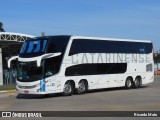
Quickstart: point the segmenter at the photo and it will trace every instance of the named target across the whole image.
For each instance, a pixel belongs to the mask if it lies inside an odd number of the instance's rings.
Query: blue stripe
[[[34,51],[35,52],[39,52],[40,50],[40,43],[42,42],[38,41],[36,42],[38,42],[36,47]]]
[[[31,53],[33,49],[33,41],[30,41],[29,43],[29,47],[27,51],[27,53]]]
[[[26,49],[27,43],[25,41],[21,49],[20,53],[24,53]]]
[[[41,79],[43,80],[40,80],[40,92],[45,92],[45,86],[44,81],[45,83],[45,79]]]
[[[47,44],[47,40],[44,40],[43,45],[42,53],[43,52],[45,52],[46,44]]]

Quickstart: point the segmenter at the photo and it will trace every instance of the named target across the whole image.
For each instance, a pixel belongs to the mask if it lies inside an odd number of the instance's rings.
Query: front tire
[[[74,90],[73,85],[70,81],[68,82],[66,82],[63,89],[63,93],[61,93],[65,96],[68,96],[72,95]]]
[[[127,78],[125,85],[126,90],[127,89],[131,89],[133,85],[132,79],[131,78]]]

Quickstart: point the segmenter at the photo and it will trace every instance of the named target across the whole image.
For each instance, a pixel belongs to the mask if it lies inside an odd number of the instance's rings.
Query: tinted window
[[[45,78],[53,75],[59,72],[60,67],[62,59],[62,55],[56,57],[45,59],[44,62],[45,60],[44,67],[44,76]]]
[[[20,57],[27,58],[31,57],[35,57],[40,56],[46,53],[52,53],[61,52],[63,54],[65,50],[70,37],[71,36],[54,36],[50,37],[38,38],[30,40],[26,40],[23,45],[20,52]]]
[[[146,72],[152,72],[153,70],[152,71],[153,67],[152,64],[147,64],[146,67]]]
[[[69,55],[71,55],[81,53],[133,53],[138,54],[151,53],[152,51],[152,44],[150,43],[134,42],[117,41],[112,41],[98,40],[76,39],[74,40],[73,40],[71,48]]]
[[[76,65],[66,68],[66,70],[65,75],[68,76],[72,76],[87,75],[91,75],[106,74],[112,74],[125,73],[127,68],[127,63],[99,63],[97,64],[82,64]]]
[[[145,43],[145,53],[151,53],[153,48],[153,44],[151,43]]]
[[[28,40],[24,42],[22,47],[20,51],[20,57],[34,57],[39,56],[45,53],[46,48],[48,40]]]
[[[69,39],[68,37],[56,37],[58,38],[53,37],[51,39],[50,37],[49,43],[47,47],[49,47],[47,49],[47,53],[53,53],[60,52],[64,53],[65,50],[67,46]]]

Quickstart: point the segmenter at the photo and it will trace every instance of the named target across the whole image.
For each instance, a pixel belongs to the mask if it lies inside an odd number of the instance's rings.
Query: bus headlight
[[[47,83],[49,81],[45,81],[45,82],[40,83],[30,86],[22,86],[18,84],[17,85],[18,88],[23,89],[32,89],[38,87]]]
[[[36,87],[40,86],[40,83],[39,83],[34,86]]]

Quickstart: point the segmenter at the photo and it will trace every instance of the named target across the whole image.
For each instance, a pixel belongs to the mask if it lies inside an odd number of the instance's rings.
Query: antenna
[[[41,32],[41,36],[44,37],[45,37],[45,32]]]

